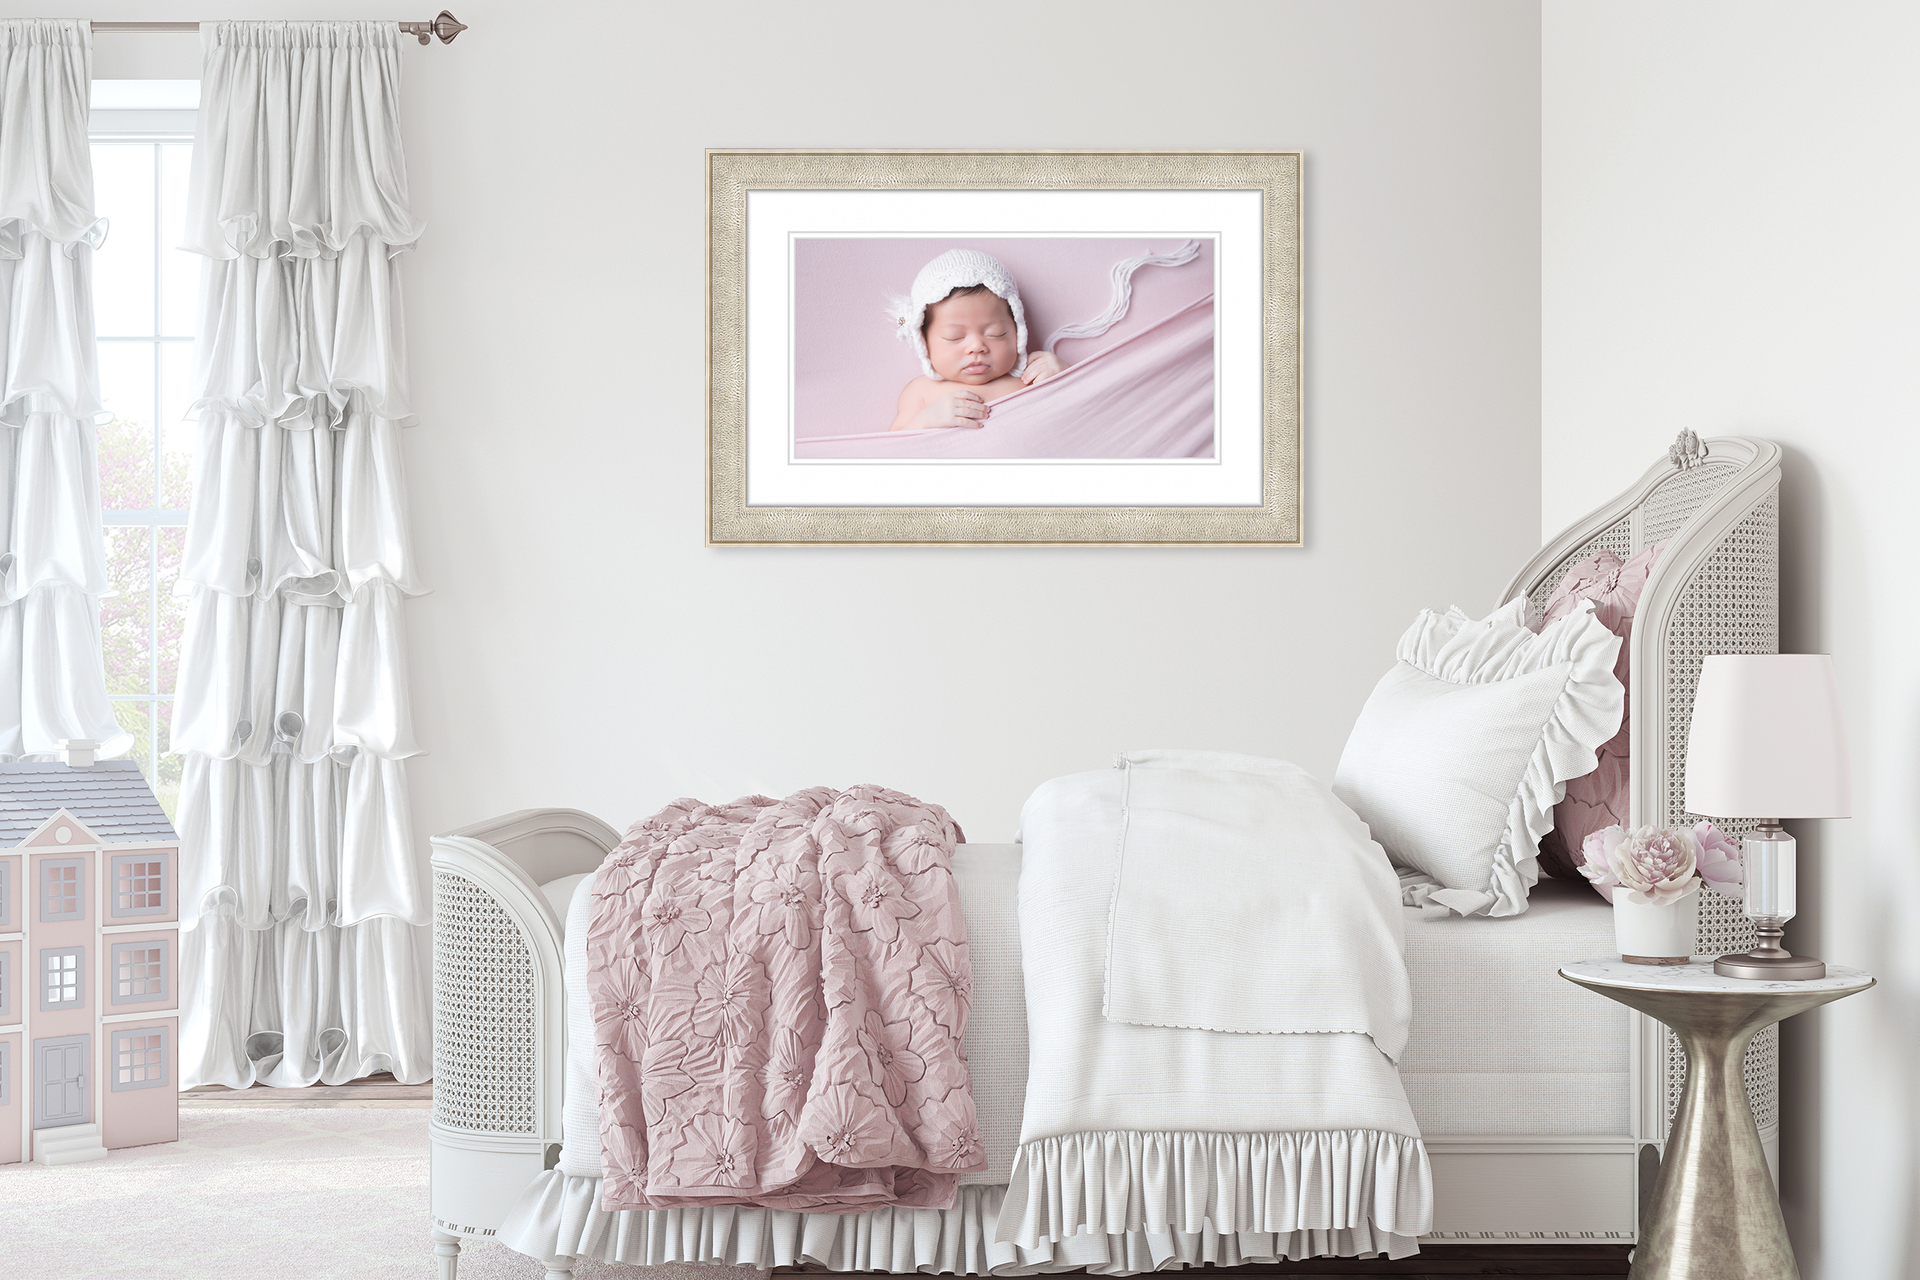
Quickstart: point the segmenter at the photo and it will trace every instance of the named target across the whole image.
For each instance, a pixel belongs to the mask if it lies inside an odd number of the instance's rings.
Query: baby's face
[[[985,385],[1011,373],[1018,361],[1017,333],[1008,303],[991,292],[949,297],[928,307],[925,336],[930,364],[944,379],[965,385]]]

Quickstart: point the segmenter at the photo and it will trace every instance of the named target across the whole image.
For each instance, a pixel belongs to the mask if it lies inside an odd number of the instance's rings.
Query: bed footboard
[[[433,1115],[430,1124],[432,1226],[443,1280],[453,1280],[461,1237],[492,1236],[525,1184],[557,1161],[562,1132],[564,1029],[562,923],[537,886],[563,876],[595,870],[619,835],[599,819],[572,809],[524,810],[433,838],[435,1079]]]

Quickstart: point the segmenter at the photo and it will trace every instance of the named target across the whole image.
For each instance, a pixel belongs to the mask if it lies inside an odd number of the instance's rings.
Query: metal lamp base
[[[1803,981],[1823,978],[1826,974],[1824,962],[1812,957],[1796,956],[1783,952],[1776,954],[1735,953],[1719,957],[1714,964],[1714,972],[1718,975],[1737,979],[1783,981]]]

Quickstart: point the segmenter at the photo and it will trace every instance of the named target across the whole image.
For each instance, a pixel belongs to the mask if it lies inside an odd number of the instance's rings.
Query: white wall
[[[1920,163],[1920,9],[1908,3],[1616,0],[1606,6],[1549,0],[1543,15],[1543,528],[1619,489],[1678,429],[1759,434],[1785,446],[1783,648],[1834,654],[1845,699],[1856,786],[1852,820],[1794,824],[1802,842],[1801,913],[1787,946],[1875,972],[1879,988],[1787,1023],[1781,1193],[1807,1280],[1899,1280],[1920,1275],[1920,1065],[1920,832],[1914,806],[1920,762],[1920,609],[1914,589],[1920,517],[1912,486],[1920,468]]]
[[[448,48],[407,49],[406,130],[415,205],[430,225],[407,282],[420,427],[408,435],[414,527],[434,593],[410,605],[419,737],[432,749],[413,772],[419,830],[441,830],[521,805],[579,805],[622,826],[681,793],[713,799],[872,779],[945,803],[976,839],[1008,839],[1029,790],[1050,775],[1107,765],[1115,749],[1164,744],[1278,753],[1329,775],[1354,714],[1419,606],[1483,607],[1535,545],[1538,369],[1538,24],[1532,5],[1512,3],[983,4],[960,11],[895,3],[725,6],[457,1],[469,30]],[[818,146],[1303,147],[1307,182],[1306,550],[710,550],[703,546],[703,147]],[[151,43],[192,37],[101,36],[98,75],[171,73]],[[258,0],[226,8],[235,17],[395,17],[390,4]],[[41,6],[104,19],[152,16],[152,5]]]

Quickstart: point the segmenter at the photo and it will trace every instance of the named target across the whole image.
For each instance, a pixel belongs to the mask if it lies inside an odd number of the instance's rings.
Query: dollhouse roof
[[[135,762],[128,760],[99,761],[90,767],[73,767],[61,762],[0,763],[0,850],[18,845],[63,807],[104,843],[144,841],[175,842],[179,839]]]

